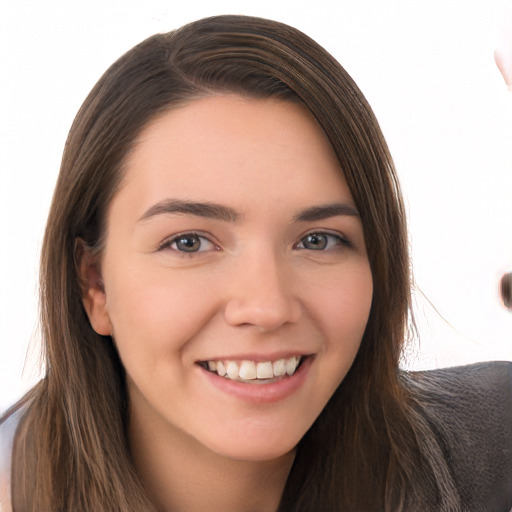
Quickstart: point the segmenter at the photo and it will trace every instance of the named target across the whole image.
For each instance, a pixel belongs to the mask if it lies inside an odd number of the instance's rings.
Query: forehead
[[[305,107],[295,102],[269,99],[253,99],[232,95],[204,97],[165,113],[148,125],[141,133],[125,165],[124,187],[150,201],[157,201],[168,193],[173,197],[236,202],[242,204],[251,200],[259,193],[261,202],[278,201],[285,197],[322,195],[321,202],[341,200],[352,202],[336,156],[329,141],[314,118]]]

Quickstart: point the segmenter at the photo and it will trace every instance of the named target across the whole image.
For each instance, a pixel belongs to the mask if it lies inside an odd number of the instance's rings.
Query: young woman
[[[399,372],[398,363],[407,332],[410,281],[405,218],[394,166],[373,113],[351,78],[327,52],[296,29],[264,19],[226,16],[200,20],[171,33],[152,36],[119,59],[98,82],[77,115],[67,142],[42,249],[41,298],[46,376],[6,417],[18,423],[13,445],[11,484],[14,511],[332,511],[411,511],[508,510],[512,505],[511,491],[510,410],[488,407],[475,427],[473,417],[485,410],[474,399],[484,384],[493,398],[510,392],[510,367],[501,365],[412,377]],[[495,426],[495,453],[474,433]],[[468,471],[467,458],[476,465]]]

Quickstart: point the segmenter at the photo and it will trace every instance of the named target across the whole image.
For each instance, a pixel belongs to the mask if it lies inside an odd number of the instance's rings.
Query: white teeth
[[[273,372],[276,377],[278,376],[282,376],[286,374],[286,361],[283,359],[279,359],[273,363]]]
[[[239,377],[244,380],[251,380],[257,378],[257,365],[252,361],[245,360],[241,362],[239,373]]]
[[[269,379],[274,377],[273,368],[272,363],[268,361],[266,362],[259,362],[256,366],[256,375],[258,379]]]
[[[219,376],[225,376],[226,374],[226,369],[224,363],[221,361],[217,361],[217,366],[216,370]]]
[[[232,380],[252,381],[261,380],[268,380],[287,375],[290,376],[294,374],[301,360],[301,356],[294,356],[286,359],[280,359],[273,362],[269,361],[257,362],[249,360],[244,360],[240,362],[231,360],[219,361],[207,361],[207,366],[210,371],[218,374],[219,376],[226,377]]]
[[[298,362],[297,358],[293,357],[287,360],[286,361],[286,373],[291,376],[295,371],[297,367],[298,363]]]
[[[237,379],[239,376],[239,367],[237,363],[233,361],[228,361],[226,366],[226,370],[227,374],[230,379]]]

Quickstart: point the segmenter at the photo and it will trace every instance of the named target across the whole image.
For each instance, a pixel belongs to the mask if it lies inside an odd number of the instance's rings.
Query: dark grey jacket
[[[453,475],[463,501],[464,512],[512,512],[512,362],[489,362],[423,372],[412,372],[408,374],[413,386],[417,383],[427,392],[425,407],[432,412],[432,418],[446,442],[447,457],[453,470]]]

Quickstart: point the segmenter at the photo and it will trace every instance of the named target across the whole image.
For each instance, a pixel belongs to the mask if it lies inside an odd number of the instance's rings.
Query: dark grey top
[[[432,412],[431,419],[445,439],[447,456],[464,505],[464,512],[510,512],[512,508],[512,362],[487,362],[464,366],[421,372],[413,372],[409,374],[412,384],[419,383],[422,389],[427,390],[426,409]]]

